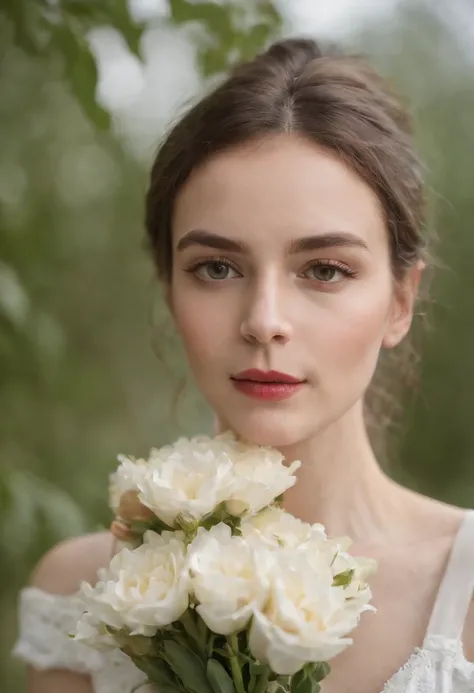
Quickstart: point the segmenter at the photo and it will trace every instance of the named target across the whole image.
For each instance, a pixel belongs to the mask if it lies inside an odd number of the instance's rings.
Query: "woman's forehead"
[[[270,234],[274,242],[286,243],[303,236],[340,232],[358,236],[369,245],[382,241],[386,242],[383,210],[375,193],[361,178],[333,154],[300,138],[289,136],[276,136],[261,142],[248,144],[216,155],[193,173],[177,197],[173,224],[176,242],[193,228],[199,228],[233,237],[252,245]]]

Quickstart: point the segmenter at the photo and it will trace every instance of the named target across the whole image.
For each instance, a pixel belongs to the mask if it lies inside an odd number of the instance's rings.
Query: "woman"
[[[154,162],[147,202],[147,229],[152,253],[173,319],[184,345],[193,375],[224,429],[230,428],[249,441],[279,448],[288,459],[303,459],[298,484],[285,495],[286,509],[308,522],[324,522],[330,534],[350,534],[355,553],[377,558],[380,567],[372,583],[377,614],[362,621],[355,634],[355,644],[332,662],[332,672],[324,683],[324,693],[418,693],[474,691],[474,616],[470,605],[474,572],[474,514],[418,495],[392,482],[379,467],[367,431],[365,406],[381,352],[397,348],[409,331],[425,262],[422,183],[406,114],[382,81],[357,59],[322,56],[314,41],[293,39],[277,43],[252,61],[236,69],[225,82],[188,112],[169,133]],[[31,663],[29,693],[131,693],[137,673],[125,657],[112,660],[93,654],[66,638],[78,614],[72,598],[82,580],[94,581],[98,567],[107,564],[114,546],[110,534],[101,534],[71,540],[53,549],[40,563],[31,586],[22,594],[22,634],[16,652]]]

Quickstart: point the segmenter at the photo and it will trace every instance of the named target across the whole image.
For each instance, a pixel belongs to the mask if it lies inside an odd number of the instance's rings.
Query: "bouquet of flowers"
[[[375,567],[373,561],[354,557],[348,553],[350,539],[329,539],[322,524],[306,524],[281,509],[282,494],[295,483],[299,461],[287,465],[277,450],[247,444],[228,433],[216,436],[181,439],[172,445],[152,450],[148,460],[119,457],[120,464],[112,479],[111,504],[117,516],[111,528],[124,547],[112,558],[109,567],[100,571],[97,585],[82,584],[83,614],[74,637],[96,648],[120,648],[146,676],[159,693],[316,693],[329,670],[327,662],[353,642],[347,635],[357,626],[362,612],[370,609],[371,592],[366,580]]]

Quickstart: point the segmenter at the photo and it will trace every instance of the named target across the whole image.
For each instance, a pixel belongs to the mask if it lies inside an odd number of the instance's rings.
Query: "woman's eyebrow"
[[[356,235],[348,232],[329,232],[321,234],[303,237],[295,240],[290,243],[289,252],[291,254],[311,250],[315,250],[336,247],[354,247],[368,250],[368,245],[363,239]]]
[[[306,251],[324,249],[335,247],[356,247],[368,250],[366,242],[356,235],[346,232],[331,232],[303,237],[291,241],[288,250],[289,254],[293,254]],[[223,251],[241,253],[250,253],[250,248],[248,244],[241,241],[237,241],[224,236],[199,229],[194,229],[185,234],[179,241],[177,245],[177,250],[182,251],[187,248],[194,245],[217,249]]]
[[[195,229],[185,234],[179,241],[177,245],[177,250],[182,251],[187,248],[194,245],[207,247],[230,252],[246,253],[250,250],[247,244],[230,239],[226,237],[203,230]]]

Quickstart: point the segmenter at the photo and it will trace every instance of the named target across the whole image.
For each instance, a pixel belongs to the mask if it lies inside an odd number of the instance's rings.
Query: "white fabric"
[[[82,611],[76,596],[65,596],[53,595],[33,587],[29,587],[21,591],[19,607],[19,637],[12,654],[38,669],[49,669],[58,668],[91,675],[94,693],[131,693],[145,678],[128,657],[118,650],[114,650],[103,653],[75,641],[68,636],[74,631]],[[144,686],[139,689],[139,693],[147,693],[150,689]]]
[[[474,581],[474,511],[468,511],[458,533],[438,595],[423,646],[416,649],[405,665],[386,683],[381,693],[474,693],[474,664],[466,660],[463,653],[461,637],[463,626],[472,596]],[[121,651],[99,653],[69,638],[81,613],[80,606],[74,596],[59,596],[46,593],[30,586],[22,591],[20,597],[20,635],[13,654],[39,669],[62,668],[91,675],[94,693],[129,693],[144,680],[143,675]],[[150,688],[142,686],[139,693],[151,693]]]

